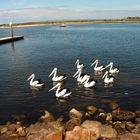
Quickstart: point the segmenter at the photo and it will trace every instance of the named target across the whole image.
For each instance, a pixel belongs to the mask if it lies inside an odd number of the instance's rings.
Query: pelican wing
[[[39,83],[39,81],[35,81],[30,85],[36,87],[40,87],[44,86],[44,83]]]
[[[81,81],[80,82],[82,83],[86,81],[89,76],[87,75],[83,75],[85,76],[81,77]]]
[[[40,83],[38,82],[40,81],[36,81],[32,82],[32,86],[33,84],[34,86]]]
[[[57,76],[54,78],[58,81],[62,81],[67,78],[63,75],[60,76]]]
[[[58,91],[58,94],[56,91],[56,97],[62,97],[67,91],[67,89],[63,89],[60,91]]]
[[[116,68],[112,69],[109,71],[111,74],[119,73],[119,70]]]
[[[95,86],[96,82],[95,81],[91,81],[89,84],[89,87],[91,87]]]
[[[39,87],[45,86],[44,85],[44,83],[40,84],[37,84],[34,86]]]
[[[63,97],[67,97],[73,93],[71,92],[64,94]]]
[[[109,78],[107,76],[104,80],[105,85],[106,84],[110,84],[114,82],[114,78],[113,77]]]

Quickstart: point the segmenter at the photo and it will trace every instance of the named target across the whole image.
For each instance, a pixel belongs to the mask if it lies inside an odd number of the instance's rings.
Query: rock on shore
[[[5,125],[0,125],[0,140],[54,140],[140,140],[140,115],[139,111],[133,112],[131,112],[119,109],[114,110],[111,112],[106,112],[93,106],[88,106],[85,110],[87,111],[83,112],[82,112],[76,109],[77,108],[72,108],[69,112],[69,118],[70,119],[65,122],[64,123],[63,118],[54,119],[53,115],[50,112],[46,111],[45,112],[35,124],[27,125],[24,124],[20,122],[11,123],[9,122]]]

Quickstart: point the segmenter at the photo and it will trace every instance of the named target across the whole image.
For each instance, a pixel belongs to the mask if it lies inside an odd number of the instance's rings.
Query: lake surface
[[[104,23],[100,24],[84,24],[68,25],[64,28],[59,27],[58,25],[40,26],[36,27],[16,28],[14,30],[14,35],[24,35],[25,39],[17,42],[0,45],[0,118],[0,124],[5,123],[8,121],[12,120],[14,115],[26,115],[25,121],[29,122],[33,122],[38,119],[44,110],[47,110],[53,113],[56,117],[60,115],[63,116],[73,107],[79,110],[85,110],[87,105],[94,105],[107,111],[111,110],[110,104],[116,103],[123,109],[135,111],[135,110],[140,109],[140,46],[140,23]],[[64,72],[68,77],[68,79],[64,86],[69,87],[73,94],[66,100],[56,99],[54,92],[47,92],[53,85],[50,77],[48,77],[54,67],[57,67],[60,72]],[[114,67],[120,68],[120,73],[116,78],[113,87],[107,88],[104,87],[103,80],[99,77],[94,75],[94,70],[90,65],[95,59],[99,59],[99,65],[107,65],[111,60],[114,64]],[[79,61],[85,65],[84,71],[94,77],[98,82],[95,88],[90,89],[86,89],[77,84],[76,80],[72,77],[76,70],[75,62],[77,58],[81,60]],[[39,91],[31,89],[27,80],[27,78],[33,73],[35,73],[36,77],[42,79],[45,83],[45,87]],[[0,37],[8,36],[9,33],[9,29],[0,29]]]

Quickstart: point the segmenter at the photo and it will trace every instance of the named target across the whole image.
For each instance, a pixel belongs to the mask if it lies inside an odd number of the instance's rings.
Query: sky
[[[14,23],[28,22],[37,21],[50,21],[61,20],[82,19],[106,19],[121,18],[125,18],[129,16],[140,16],[140,0],[0,0],[0,24],[8,23],[11,21]]]

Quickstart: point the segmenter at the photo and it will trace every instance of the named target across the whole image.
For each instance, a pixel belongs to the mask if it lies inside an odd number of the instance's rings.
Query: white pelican
[[[35,77],[35,74],[31,74],[31,75],[27,80],[27,81],[30,80],[30,84],[29,82],[30,86],[35,87],[40,87],[44,86],[44,82],[43,84],[40,79],[38,79],[35,81],[33,81]]]
[[[65,88],[61,88],[62,84],[63,83],[57,83],[56,85],[49,90],[49,92],[55,89],[56,89],[55,97],[56,96],[58,98],[65,98],[69,96],[72,92],[69,92],[69,89]]]
[[[105,69],[104,66],[98,66],[98,64],[99,60],[97,59],[91,64],[91,68],[94,64],[95,65],[94,68],[95,73],[97,74],[101,74],[104,69]]]
[[[95,87],[96,82],[94,80],[90,79],[90,76],[87,76],[85,81],[83,82],[83,86],[89,88],[93,87],[94,85]]]
[[[50,74],[49,77],[53,75],[52,81],[56,82],[60,82],[66,79],[67,78],[65,74],[61,74],[57,73],[57,68],[54,68]]]
[[[86,74],[82,74],[82,69],[78,69],[77,72],[72,76],[78,79],[76,80],[81,83],[82,83],[86,80],[88,75]]]
[[[117,68],[113,68],[113,62],[110,62],[105,68],[105,69],[109,67],[111,67],[109,69],[109,73],[112,75],[118,74],[119,73],[119,69]]]
[[[106,85],[113,84],[114,82],[114,77],[113,76],[109,76],[108,73],[108,71],[106,71],[102,78],[103,79],[104,79],[105,86]]]
[[[75,63],[76,66],[77,64],[77,69],[81,69],[85,66],[84,65],[79,63],[79,59],[77,59]]]

